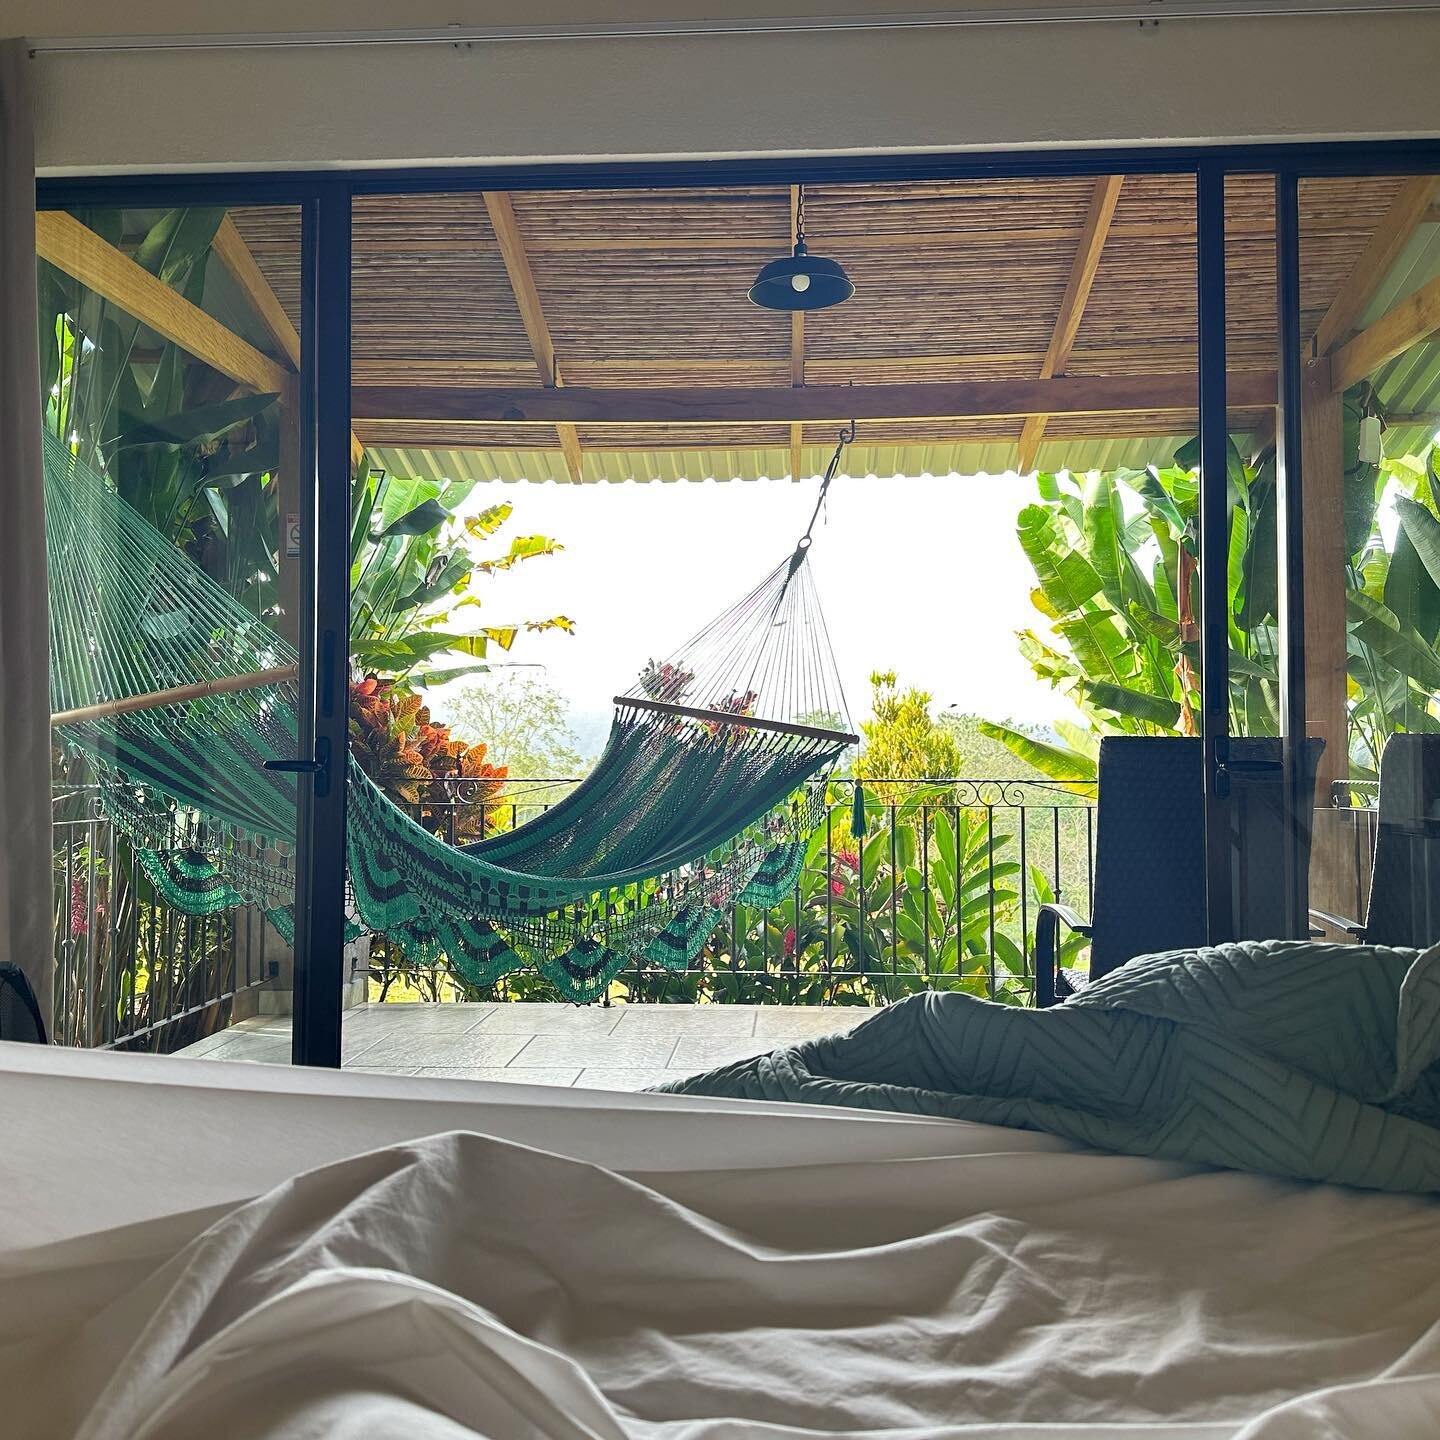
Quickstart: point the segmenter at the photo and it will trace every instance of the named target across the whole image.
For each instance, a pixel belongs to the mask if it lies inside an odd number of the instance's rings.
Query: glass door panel
[[[1435,440],[1440,424],[1440,347],[1432,319],[1440,299],[1440,232],[1435,205],[1440,184],[1434,176],[1305,178],[1298,190],[1300,336],[1306,360],[1299,406],[1306,522],[1303,529],[1307,729],[1326,743],[1317,794],[1309,895],[1317,927],[1339,940],[1422,945],[1440,938],[1440,471]]]
[[[55,1038],[62,1043],[288,1062],[297,844],[296,776],[263,768],[296,755],[303,497],[313,471],[301,417],[300,207],[234,207],[50,209],[37,216],[51,646],[56,934]]]
[[[1216,594],[1207,600],[1206,624],[1225,677],[1224,742],[1207,783],[1223,808],[1224,822],[1211,833],[1210,878],[1217,895],[1215,939],[1280,938],[1304,934],[1304,904],[1294,878],[1308,844],[1309,798],[1319,746],[1296,745],[1293,759],[1305,777],[1306,799],[1298,805],[1292,792],[1287,711],[1287,626],[1293,617],[1284,547],[1282,449],[1276,425],[1277,369],[1280,360],[1276,180],[1272,174],[1227,175],[1224,186],[1224,268],[1226,383],[1223,456],[1215,474],[1217,512],[1223,519]]]

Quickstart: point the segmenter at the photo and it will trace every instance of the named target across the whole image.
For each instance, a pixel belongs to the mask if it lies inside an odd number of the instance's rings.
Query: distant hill
[[[574,748],[588,761],[596,759],[603,750],[610,731],[613,714],[612,709],[592,710],[572,708],[568,716],[570,728],[574,738]]]

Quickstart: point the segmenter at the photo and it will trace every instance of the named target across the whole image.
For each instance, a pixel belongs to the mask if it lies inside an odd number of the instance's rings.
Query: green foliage
[[[511,780],[578,778],[589,768],[578,750],[564,697],[550,685],[532,673],[512,672],[476,680],[461,691],[435,703],[446,714],[456,735],[487,743],[492,760],[506,767]],[[538,793],[533,787],[524,792],[524,800],[535,804]]]
[[[835,821],[813,834],[795,894],[767,910],[741,907],[717,930],[691,972],[682,976],[621,974],[616,987],[627,999],[743,1003],[878,1005],[930,988],[951,989],[1005,1003],[1027,1003],[1034,989],[1026,954],[1033,953],[1035,906],[1054,897],[1051,881],[1033,858],[1022,867],[1014,811],[946,803],[942,787],[918,787],[901,804],[881,807],[863,844],[838,840]],[[1083,941],[1066,950],[1066,964],[1073,964]],[[1083,808],[1069,809],[1083,836]],[[1028,881],[1029,892],[1022,908],[1021,888]]]
[[[950,777],[960,774],[962,758],[952,729],[937,721],[931,712],[932,697],[928,692],[912,687],[900,690],[895,671],[875,672],[871,674],[872,698],[872,718],[861,725],[863,744],[853,763],[853,775],[861,780],[909,780]],[[903,787],[886,787],[886,795],[898,798]]]
[[[464,625],[465,611],[483,605],[475,591],[478,578],[506,571],[522,561],[556,553],[562,546],[545,536],[516,536],[507,550],[488,556],[480,549],[510,517],[512,506],[502,503],[467,518],[462,513],[476,482],[443,482],[387,474],[362,461],[352,484],[350,528],[351,590],[351,659],[358,673],[386,676],[413,686],[432,686],[487,670],[492,647],[508,653],[520,631],[573,630],[573,621],[563,615],[517,623]]]
[[[233,395],[234,383],[44,261],[38,267],[40,361],[46,425],[86,463],[108,476],[125,500],[257,614],[270,614],[276,602],[278,523],[274,474],[279,458],[278,396],[270,394]],[[107,209],[79,217],[111,244],[123,244],[135,262],[196,306],[213,310],[222,285],[209,251],[224,210],[123,211]]]
[[[1036,574],[1033,602],[1046,623],[1017,637],[1035,672],[1071,701],[1088,720],[1092,734],[1195,734],[1199,709],[1198,448],[1193,441],[1178,452],[1171,468],[1037,476],[1039,499],[1017,516],[1018,539]],[[1435,452],[1368,465],[1357,457],[1363,397],[1356,391],[1346,400],[1344,510],[1352,774],[1374,776],[1385,739],[1396,730],[1440,730],[1440,515]],[[1232,444],[1227,471],[1231,508],[1227,578],[1230,729],[1240,735],[1273,735],[1279,732],[1279,650],[1276,486],[1273,450],[1248,463]],[[1051,743],[999,723],[981,727],[1039,770],[1058,779],[1094,778],[1093,744]]]

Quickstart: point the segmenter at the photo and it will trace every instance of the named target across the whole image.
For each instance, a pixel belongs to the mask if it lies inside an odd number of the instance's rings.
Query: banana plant
[[[476,593],[476,581],[562,549],[554,539],[536,535],[514,537],[506,550],[487,556],[481,548],[511,517],[512,507],[504,502],[467,517],[462,513],[476,482],[446,482],[387,474],[362,460],[352,484],[350,527],[352,664],[359,673],[391,677],[412,686],[433,686],[487,669],[492,646],[507,653],[521,631],[558,630],[573,634],[574,622],[564,615],[502,625],[462,623],[483,604]]]
[[[1037,577],[1032,602],[1048,624],[1019,632],[1019,646],[1037,674],[1070,699],[1088,720],[1092,738],[1085,744],[1073,731],[1052,744],[990,721],[980,728],[1048,775],[1065,782],[1094,777],[1094,736],[1106,734],[1195,734],[1199,710],[1198,447],[1193,441],[1176,453],[1174,466],[1081,475],[1039,475],[1039,503],[1026,506],[1017,518],[1017,537]],[[1435,446],[1423,457],[1398,457],[1376,465],[1360,459],[1358,430],[1374,398],[1361,388],[1346,397],[1343,519],[1347,551],[1347,639],[1352,775],[1373,778],[1386,737],[1398,730],[1440,730],[1440,492]],[[1230,503],[1226,611],[1229,646],[1229,710],[1234,734],[1279,734],[1279,602],[1274,449],[1248,463],[1232,443],[1226,468]]]

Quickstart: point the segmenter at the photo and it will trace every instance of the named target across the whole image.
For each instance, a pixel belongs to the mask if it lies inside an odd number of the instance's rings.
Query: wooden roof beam
[[[43,211],[36,214],[36,254],[151,329],[223,375],[256,392],[279,394],[286,390],[291,371],[255,348],[74,218],[61,211]]]
[[[844,386],[758,387],[754,386],[502,388],[459,386],[354,386],[351,410],[357,422],[424,421],[516,426],[565,424],[587,426],[742,426],[897,420],[952,420],[956,418],[1054,416],[1073,414],[1152,414],[1195,410],[1198,377],[1187,374]],[[1228,403],[1231,410],[1262,409],[1276,404],[1275,372],[1263,370],[1232,372],[1228,378]]]
[[[1329,355],[1350,335],[1373,296],[1388,274],[1417,226],[1428,221],[1431,215],[1438,181],[1436,175],[1411,177],[1403,183],[1318,325],[1314,339],[1314,351],[1317,356]]]
[[[249,247],[228,214],[218,228],[211,247],[238,285],[274,343],[294,371],[298,372],[301,366],[301,340],[299,334]],[[350,450],[352,471],[358,467],[364,456],[365,447],[352,430]],[[287,392],[284,404],[292,407],[298,404],[296,386],[292,383]]]
[[[549,388],[560,388],[564,383],[517,218],[509,195],[504,192],[484,192],[483,198],[496,236],[509,280],[543,385]],[[573,483],[583,483],[583,454],[575,425],[559,422],[556,429],[567,471]]]
[[[1330,357],[1330,383],[1333,391],[1342,391],[1358,381],[1367,378],[1388,361],[1403,353],[1415,344],[1428,339],[1440,331],[1440,277],[1436,277],[1400,302],[1372,325],[1338,348]]]
[[[298,371],[301,365],[301,343],[299,334],[234,222],[227,213],[216,232],[211,248],[236,282],[277,349],[293,370]]]
[[[1124,176],[1102,176],[1097,178],[1065,291],[1060,304],[1053,332],[1041,367],[1040,378],[1047,380],[1064,372],[1076,339],[1117,205]],[[1042,414],[1026,418],[1018,445],[1017,470],[1022,474],[1032,471],[1048,418]]]

